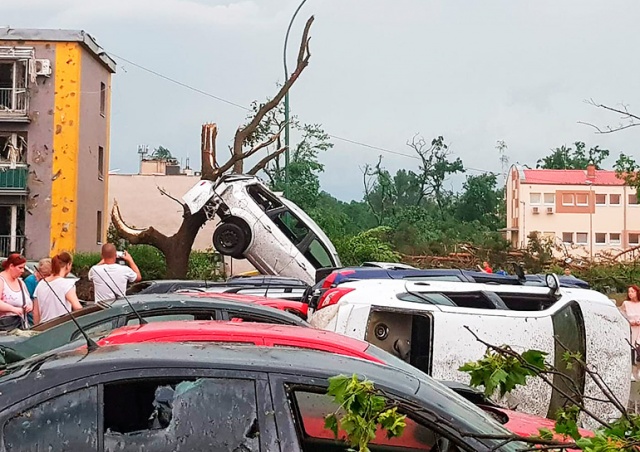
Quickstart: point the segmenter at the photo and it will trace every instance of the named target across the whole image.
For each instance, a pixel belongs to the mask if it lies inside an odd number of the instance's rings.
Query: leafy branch
[[[406,425],[406,416],[398,413],[397,406],[389,405],[383,391],[377,389],[370,380],[360,380],[355,374],[350,377],[344,375],[340,375],[330,378],[327,393],[340,407],[333,413],[325,416],[325,427],[334,433],[334,437],[338,439],[339,431],[343,430],[346,434],[346,438],[352,448],[359,452],[370,452],[368,445],[376,436],[378,428],[385,430],[387,438],[397,437],[402,434]],[[338,415],[341,411],[345,413],[338,420]]]

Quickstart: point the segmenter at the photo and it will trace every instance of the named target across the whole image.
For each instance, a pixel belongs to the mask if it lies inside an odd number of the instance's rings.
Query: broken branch
[[[201,171],[202,175],[201,178],[207,180],[215,180],[215,168],[217,167],[216,152],[217,124],[213,123],[207,123],[202,126],[201,135]]]
[[[162,242],[167,240],[167,236],[161,233],[154,228],[150,227],[143,229],[136,229],[129,226],[122,219],[118,204],[116,200],[114,200],[114,204],[112,209],[111,216],[112,221],[118,232],[121,236],[132,244],[143,244],[152,245],[164,252],[161,247]]]
[[[179,204],[180,204],[181,207],[184,207],[184,205],[182,201],[169,194],[165,189],[159,186],[156,186],[161,195],[165,196],[173,200]]]
[[[241,173],[243,156],[242,148],[246,140],[256,129],[266,114],[278,105],[309,63],[310,56],[309,45],[310,40],[309,35],[310,28],[314,20],[312,15],[307,21],[304,29],[299,49],[296,68],[282,86],[276,95],[271,100],[260,107],[251,121],[246,125],[237,129],[234,140],[233,149],[233,155],[224,166],[233,166],[236,173]]]
[[[268,155],[259,161],[248,173],[249,175],[253,175],[257,174],[260,170],[263,170],[269,162],[276,158],[284,152],[287,149],[286,146],[279,149],[273,153]]]

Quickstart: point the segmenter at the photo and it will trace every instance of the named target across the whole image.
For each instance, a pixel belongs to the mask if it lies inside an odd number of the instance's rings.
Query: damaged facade
[[[11,251],[21,251],[30,259],[36,259],[63,251],[97,251],[106,236],[106,220],[109,150],[109,126],[111,74],[115,73],[115,62],[100,48],[92,37],[84,31],[0,28],[0,257]]]

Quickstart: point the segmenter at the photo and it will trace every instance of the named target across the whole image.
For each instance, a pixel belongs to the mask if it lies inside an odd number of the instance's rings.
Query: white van
[[[238,175],[223,176],[217,183],[202,180],[182,197],[192,214],[204,209],[209,220],[217,216],[222,220],[215,230],[213,236],[213,245],[219,253],[236,258],[245,258],[263,274],[285,276],[299,279],[309,284],[315,284],[315,269],[326,267],[341,267],[337,252],[330,240],[312,219],[294,203],[270,191],[264,183],[254,176]]]
[[[587,363],[597,369],[618,399],[624,401],[629,399],[631,367],[630,326],[611,299],[590,289],[558,288],[557,276],[548,275],[549,287],[515,286],[442,281],[414,282],[391,280],[363,280],[343,283],[327,291],[318,302],[318,310],[309,317],[310,325],[365,340],[394,354],[437,379],[469,383],[469,375],[458,370],[465,362],[480,360],[486,349],[467,328],[487,342],[496,345],[509,345],[520,352],[531,348],[548,352],[547,360],[572,378],[583,395],[604,399],[595,383],[577,366],[567,371],[562,358],[564,351],[560,343],[585,357]],[[561,394],[539,379],[533,379],[526,387],[518,389],[502,402],[521,411],[544,417],[553,417],[565,400]],[[604,419],[618,418],[619,414],[613,406],[586,398],[585,405]],[[554,376],[554,384],[560,388],[567,389],[567,382]],[[585,417],[585,427],[595,427]]]

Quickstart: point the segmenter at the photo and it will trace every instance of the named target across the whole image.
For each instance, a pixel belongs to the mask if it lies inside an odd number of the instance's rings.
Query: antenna
[[[111,280],[116,287],[120,292],[122,297],[125,300],[129,307],[138,319],[140,324],[147,324],[148,322],[144,319],[143,319],[139,313],[133,306],[128,299],[126,295],[122,292],[109,273],[105,267],[104,271]],[[98,271],[93,272],[100,277],[100,278],[111,291],[115,296],[117,300],[119,296],[113,289],[100,274]]]
[[[148,153],[148,145],[138,145],[137,150],[138,155],[139,153],[140,159],[140,168],[139,172],[141,172],[142,168],[142,162],[145,158]]]
[[[40,271],[38,267],[34,268],[39,275],[40,273],[41,279],[49,288],[56,298],[64,308],[69,315],[71,319],[80,332],[83,336],[86,342],[88,353],[98,349],[99,347],[87,334],[73,315],[71,311],[67,308],[66,304],[62,301],[58,295],[53,289],[42,273]]]

